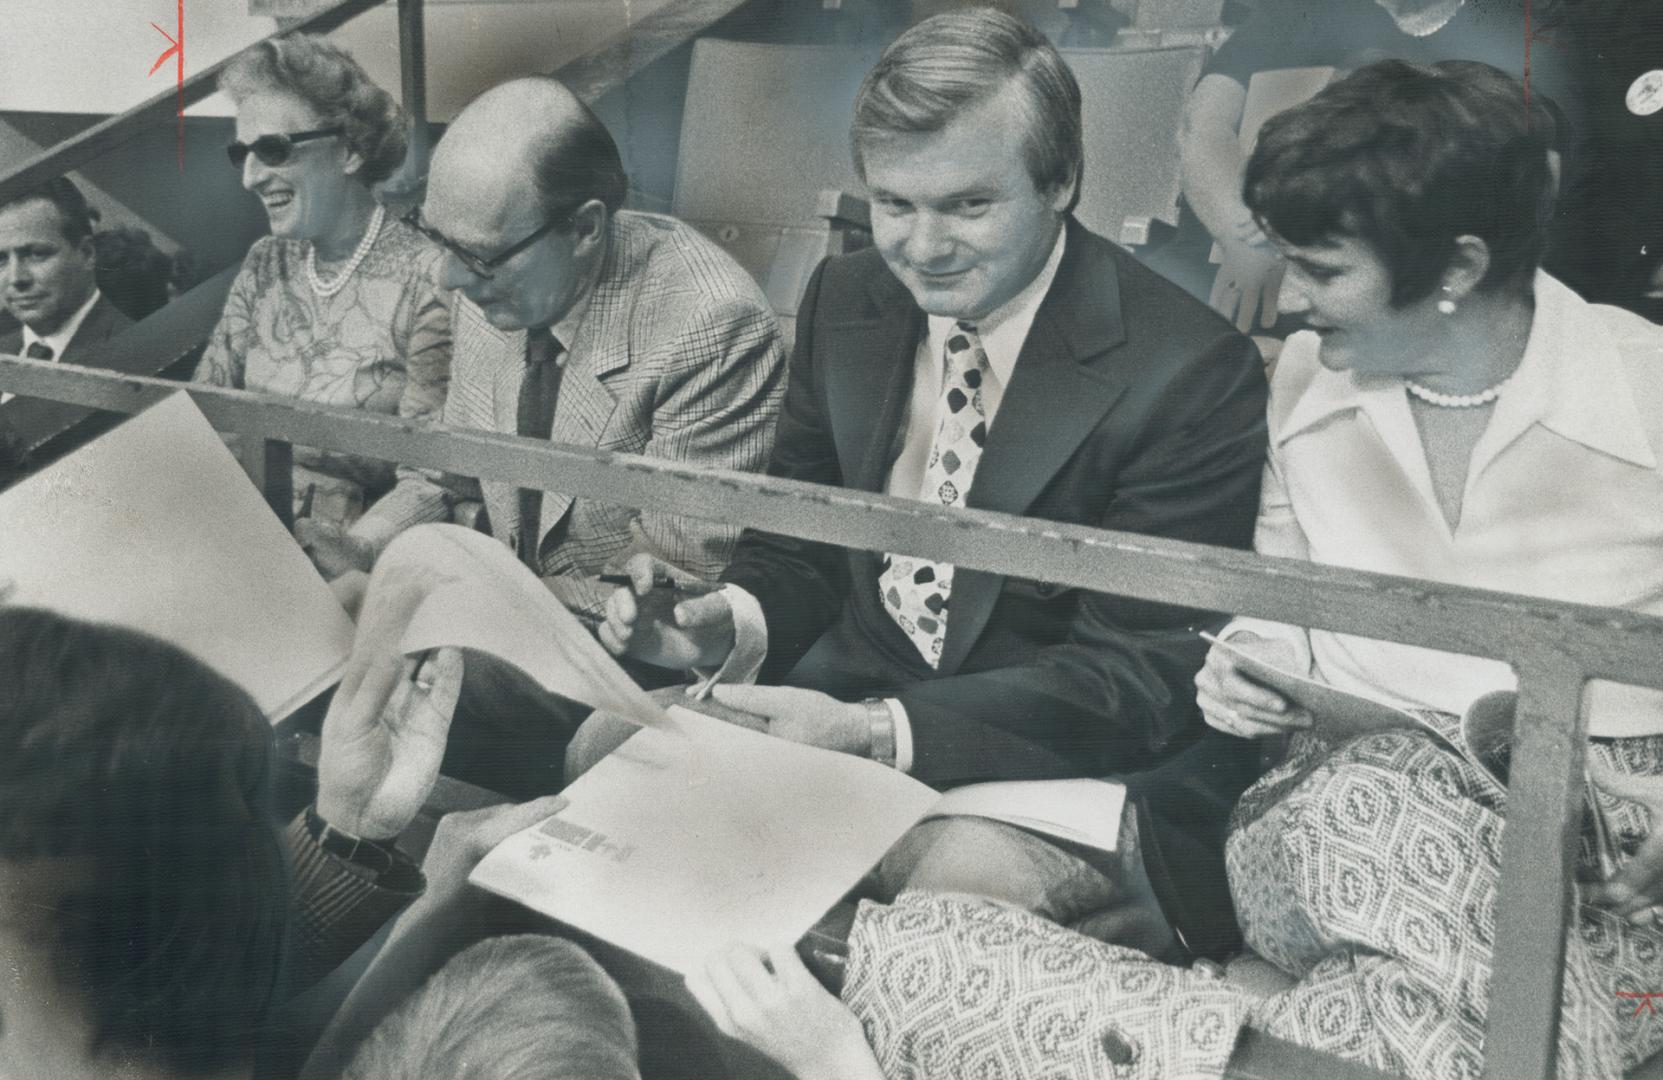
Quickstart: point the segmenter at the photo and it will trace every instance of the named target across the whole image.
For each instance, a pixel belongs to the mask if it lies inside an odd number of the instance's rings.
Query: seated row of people
[[[1244,201],[1291,268],[1284,299],[1320,329],[1291,338],[1269,390],[1255,348],[1221,318],[1071,218],[1082,162],[1079,88],[1056,49],[1020,20],[982,9],[929,18],[897,38],[860,88],[852,132],[856,166],[872,196],[874,249],[827,261],[807,286],[788,378],[763,298],[721,251],[675,221],[618,210],[623,178],[605,130],[563,87],[540,79],[507,84],[468,106],[437,146],[426,204],[407,224],[439,246],[427,263],[453,299],[454,376],[437,414],[450,424],[726,464],[859,491],[1238,548],[1366,570],[1663,614],[1663,329],[1583,300],[1537,268],[1553,196],[1547,115],[1521,110],[1518,83],[1483,64],[1371,65],[1269,123],[1247,168]],[[469,654],[403,661],[383,620],[438,583],[396,574],[399,550],[465,495],[483,495],[492,529],[643,671],[692,672],[776,736],[878,760],[942,788],[974,780],[1116,776],[1131,791],[1120,850],[1100,857],[981,819],[945,818],[914,830],[883,860],[879,897],[856,918],[843,1005],[818,990],[788,951],[727,953],[690,987],[719,1024],[805,1076],[1048,1071],[1067,1061],[1078,1075],[1220,1076],[1245,1025],[1415,1079],[1474,1075],[1482,1058],[1504,789],[1460,754],[1451,713],[1512,678],[1502,665],[1049,585],[898,552],[872,553],[405,470],[375,507],[313,524],[305,542],[346,568],[383,548],[351,667],[326,718],[317,804],[289,826],[303,972],[325,968],[421,886],[392,841],[415,816],[441,767],[523,801],[547,797],[629,733]],[[223,337],[225,371],[253,372],[305,334],[292,324],[319,302],[351,294],[389,227],[351,187],[366,161],[322,108],[270,86],[239,99],[239,158],[287,238],[267,243],[271,282],[307,263],[310,290],[246,284],[243,331]],[[1560,1074],[1611,1077],[1659,1049],[1650,1026],[1619,1024],[1613,985],[1657,977],[1656,853],[1638,804],[1608,802],[1627,855],[1568,941]],[[1393,731],[1334,746],[1306,733],[1258,783],[1255,739],[1311,725],[1196,634],[1213,626],[1239,648],[1421,711],[1442,737]],[[332,1075],[393,1004],[441,965],[468,859],[451,851],[321,1046],[316,1075]],[[1663,785],[1663,695],[1596,685],[1590,723],[1606,782],[1629,795]],[[260,972],[261,994],[222,1001],[252,1023],[282,991],[266,967],[275,939],[249,935],[288,900],[271,876],[243,875],[244,903],[179,908],[225,931],[221,953]],[[266,749],[245,756],[196,764],[241,779],[155,797],[158,808],[198,799],[203,826],[177,832],[181,860],[265,828],[251,808]],[[0,849],[2,867],[45,853],[83,858],[146,901],[180,885],[123,857],[134,845],[70,830],[43,815],[34,835]],[[101,1018],[106,988],[178,972],[167,929],[147,929],[104,970],[58,983]],[[78,1047],[195,1046],[166,995],[146,995],[147,1009]],[[1184,966],[1238,951],[1244,940],[1293,984],[1258,999]],[[73,729],[54,689],[0,717],[0,732],[44,722]],[[501,829],[551,812],[538,801],[477,820],[474,859]],[[651,586],[663,574],[719,580],[720,590],[688,599]],[[55,807],[76,789],[40,779],[20,805]],[[986,984],[939,992],[967,958],[991,974]],[[341,270],[325,281],[314,252],[332,244]],[[593,583],[608,568],[633,579],[608,595]],[[432,285],[400,277],[425,310]],[[404,1040],[440,1029],[406,1020]]]

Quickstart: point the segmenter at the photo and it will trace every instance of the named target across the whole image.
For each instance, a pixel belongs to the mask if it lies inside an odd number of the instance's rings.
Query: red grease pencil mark
[[[185,56],[184,49],[184,0],[177,0],[177,37],[173,36],[152,21],[151,26],[169,40],[171,46],[159,56],[146,75],[153,75],[171,55],[176,60],[176,85],[178,89],[177,115],[178,119],[178,165],[181,175],[184,171],[184,110],[183,91]]]
[[[1658,1015],[1652,1003],[1655,998],[1663,998],[1663,993],[1651,992],[1616,991],[1616,997],[1639,1001],[1632,1016],[1637,1017],[1643,1012],[1653,1015]]]

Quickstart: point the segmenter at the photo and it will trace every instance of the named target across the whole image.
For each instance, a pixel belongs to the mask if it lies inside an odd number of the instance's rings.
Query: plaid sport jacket
[[[768,465],[786,372],[779,328],[762,290],[732,258],[690,226],[669,217],[623,211],[609,222],[608,251],[570,347],[553,420],[553,442],[737,470],[760,471]],[[537,524],[544,576],[588,576],[616,566],[636,552],[648,552],[699,576],[713,578],[726,566],[738,527],[574,497],[559,490],[559,478],[550,476]],[[525,331],[498,331],[470,301],[456,297],[451,385],[440,420],[445,426],[513,433],[525,367]],[[513,547],[523,527],[515,487],[405,467],[396,486],[352,528],[379,551],[395,534],[418,522],[446,520],[457,501],[483,498],[494,535]],[[604,592],[555,589],[577,608],[596,615]]]

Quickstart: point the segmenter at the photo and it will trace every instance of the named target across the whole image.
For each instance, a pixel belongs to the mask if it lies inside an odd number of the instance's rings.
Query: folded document
[[[480,863],[470,879],[474,883],[685,975],[709,953],[730,942],[794,943],[868,872],[906,831],[926,817],[960,813],[979,815],[1113,850],[1125,795],[1123,786],[1094,780],[975,785],[942,794],[890,768],[853,756],[797,744],[675,706],[668,711],[679,730],[643,729],[565,790],[569,803],[560,813],[506,840]]]

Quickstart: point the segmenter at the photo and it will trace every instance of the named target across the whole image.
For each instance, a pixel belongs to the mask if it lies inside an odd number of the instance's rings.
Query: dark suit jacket
[[[914,734],[914,776],[940,788],[976,780],[1121,775],[1152,767],[1181,750],[1207,758],[1213,798],[1203,814],[1188,805],[1151,814],[1176,820],[1209,853],[1221,846],[1227,809],[1250,776],[1256,754],[1235,740],[1195,747],[1204,732],[1191,683],[1207,649],[1196,630],[1220,621],[1213,615],[971,570],[957,570],[940,667],[932,672],[880,605],[877,583],[880,555],[753,532],[743,535],[725,578],[757,596],[767,621],[770,651],[760,681],[811,687],[849,701],[867,695],[897,696],[906,709]],[[1037,314],[993,423],[967,503],[971,507],[1238,548],[1251,544],[1266,445],[1266,383],[1257,350],[1217,314],[1071,219],[1063,260]],[[807,287],[771,472],[777,476],[881,492],[897,452],[924,315],[873,249],[822,263]],[[1168,772],[1160,790],[1170,794],[1185,786]],[[1213,895],[1224,895],[1220,866]]]
[[[60,438],[56,417],[64,412],[65,405],[38,399],[14,398],[0,406],[0,489],[41,462],[40,453],[43,449],[54,456],[73,447]],[[108,340],[133,323],[102,294],[66,347],[59,361],[94,367],[104,366]],[[22,332],[20,328],[0,336],[0,354],[17,355],[22,353]]]
[[[65,362],[94,366],[102,343],[131,324],[132,320],[113,305],[108,298],[101,295],[58,359]],[[17,328],[0,336],[0,354],[17,355],[22,353],[22,328]]]

